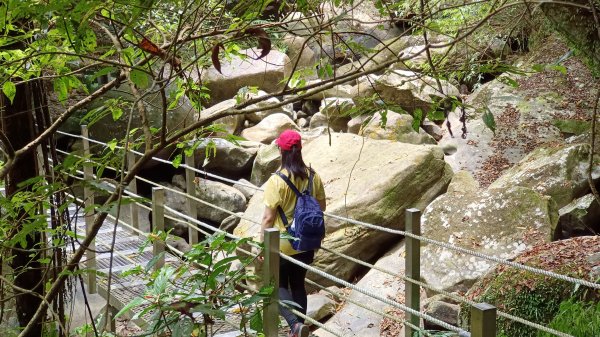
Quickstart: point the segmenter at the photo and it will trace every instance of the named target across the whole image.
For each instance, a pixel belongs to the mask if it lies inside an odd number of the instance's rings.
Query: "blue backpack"
[[[276,174],[280,176],[292,190],[297,197],[292,225],[288,225],[288,221],[282,208],[278,205],[278,212],[289,234],[297,239],[289,240],[293,248],[298,251],[308,251],[317,249],[321,247],[321,242],[325,235],[325,226],[323,213],[317,200],[312,195],[313,176],[314,172],[310,169],[308,189],[301,193],[290,180],[287,176],[278,171]]]

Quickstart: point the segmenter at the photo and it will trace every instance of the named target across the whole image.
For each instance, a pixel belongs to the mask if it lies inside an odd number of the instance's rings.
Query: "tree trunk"
[[[14,273],[14,285],[24,290],[16,292],[16,310],[20,324],[23,328],[29,323],[41,301],[39,296],[43,294],[43,267],[39,262],[39,250],[42,238],[41,233],[36,231],[28,235],[26,239],[26,245],[24,249],[20,244],[13,246],[11,266]],[[12,103],[4,96],[0,97],[1,127],[13,149],[19,149],[34,139],[33,116],[33,90],[41,90],[41,86],[35,86],[29,82],[24,84],[17,85],[16,94]],[[6,179],[6,195],[8,199],[21,189],[18,185],[23,182],[38,175],[38,170],[35,152],[30,151],[17,162],[9,172]],[[21,230],[27,218],[24,211],[20,210],[21,215],[14,220],[13,234]],[[27,337],[42,337],[42,322],[35,322],[35,327]]]

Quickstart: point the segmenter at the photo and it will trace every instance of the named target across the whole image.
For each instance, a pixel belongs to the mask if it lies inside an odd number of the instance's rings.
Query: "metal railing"
[[[405,305],[372,294],[368,289],[361,289],[332,275],[324,275],[329,279],[405,311],[405,337],[413,337],[415,333],[421,332],[420,319],[431,321],[462,336],[483,337],[496,337],[496,318],[501,316],[560,337],[574,337],[568,334],[498,311],[495,307],[485,303],[475,303],[460,296],[456,299],[471,306],[471,332],[450,325],[420,312],[420,289],[424,287],[442,293],[446,293],[439,289],[433,289],[420,281],[420,254],[421,242],[425,242],[506,265],[597,289],[600,289],[600,284],[566,276],[486,255],[420,236],[420,210],[409,208],[406,212],[405,231],[391,229],[326,213],[326,216],[353,224],[404,236],[406,241],[405,248],[405,276],[401,276],[405,282]],[[196,169],[192,157],[186,157],[186,163],[180,166],[185,167],[186,179],[186,214],[167,208],[170,213],[183,219],[189,228],[190,245],[198,242],[198,227],[192,224],[197,217],[196,202],[201,202],[216,208],[220,207],[198,199],[195,194],[194,173],[201,173],[229,183],[239,183],[228,179]],[[283,258],[300,265],[316,273],[325,273],[315,268],[301,263],[279,253],[279,232],[273,228],[264,232],[265,243],[263,273],[263,279],[273,285],[278,285],[279,259]],[[278,312],[278,292],[274,291],[263,312],[265,334],[267,337],[276,336],[279,323]],[[164,230],[165,207],[164,202],[164,187],[153,187],[152,200],[153,222],[156,230]],[[137,219],[137,208],[142,206],[136,203],[131,203],[132,226],[139,230],[139,219]],[[81,138],[84,146],[84,155],[89,156],[90,152],[87,129],[83,125]],[[84,166],[84,179],[94,179],[92,166],[88,160]],[[131,150],[127,155],[128,168],[131,169],[135,163],[135,155],[141,154]],[[164,242],[154,242],[154,254],[158,255],[165,250]],[[137,195],[135,180],[128,188],[127,193]],[[91,284],[95,284],[95,274],[91,271],[88,277],[91,292]],[[87,261],[95,260],[93,252],[88,252]],[[85,199],[93,201],[93,195],[88,191]],[[337,252],[333,252],[344,258],[354,259]],[[153,158],[158,161],[173,164],[163,159]],[[88,269],[93,270],[93,262],[89,262]],[[261,190],[261,188],[251,185],[244,186]],[[217,227],[207,226],[212,230],[220,231]],[[164,254],[163,261],[154,266],[157,268],[164,263]],[[447,294],[452,298],[458,295]],[[108,145],[97,141],[93,143]],[[86,219],[91,215],[86,214]]]

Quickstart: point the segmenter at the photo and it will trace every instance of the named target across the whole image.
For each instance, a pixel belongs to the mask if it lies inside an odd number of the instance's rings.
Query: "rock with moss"
[[[490,188],[506,188],[514,185],[529,187],[543,194],[551,196],[556,202],[560,209],[576,198],[585,195],[590,189],[587,175],[590,147],[586,144],[575,144],[554,148],[540,148],[533,151],[517,164],[505,172],[500,178],[490,185]],[[600,177],[600,158],[596,157],[596,163],[593,167],[592,177],[596,182]]]
[[[499,311],[512,314],[521,318],[547,326],[557,313],[561,303],[571,298],[575,292],[574,301],[598,302],[600,297],[597,290],[592,290],[583,286],[579,287],[572,283],[537,273],[504,265],[500,265],[490,272],[470,289],[466,297],[476,302],[486,302],[496,306]],[[543,270],[598,283],[598,280],[592,278],[591,270],[600,267],[600,260],[589,259],[600,252],[600,236],[586,236],[548,243],[537,246],[519,255],[514,262]],[[497,328],[499,336],[514,337],[538,337],[538,330],[499,316]],[[464,329],[470,325],[469,316],[470,308],[463,304],[461,308],[460,320]]]
[[[422,232],[425,237],[484,254],[504,259],[511,259],[536,244],[550,241],[558,219],[558,212],[553,201],[549,197],[541,195],[529,188],[513,187],[513,188],[477,191],[469,193],[453,192],[444,194],[431,203],[426,209],[422,218]],[[432,287],[449,291],[466,291],[482,276],[497,264],[433,244],[423,242],[421,248],[422,258],[421,277]]]
[[[575,236],[594,235],[600,233],[600,203],[598,203],[593,194],[590,193],[580,198],[574,200],[564,207],[559,210],[559,216],[560,214],[558,229],[560,232],[556,234],[558,238],[570,238]]]
[[[384,139],[413,144],[438,144],[433,137],[432,137],[419,127],[418,132],[413,129],[413,117],[407,114],[400,114],[389,110],[386,112],[376,113],[371,120],[359,133],[369,138],[376,139]],[[385,123],[383,123],[383,115],[385,115]]]
[[[394,70],[386,73],[378,78],[370,85],[361,90],[359,95],[353,98],[357,106],[373,106],[372,97],[375,95],[387,103],[397,105],[412,114],[419,109],[425,113],[432,111],[434,104],[446,95],[454,96],[458,96],[459,92],[457,88],[449,82],[444,80],[439,80],[444,94],[440,93],[438,86],[438,82],[434,78],[415,73],[411,71],[398,70]]]
[[[453,173],[443,159],[443,153],[439,147],[430,145],[415,145],[384,140],[371,140],[351,134],[334,133],[308,140],[303,145],[303,154],[305,163],[312,166],[321,176],[327,197],[327,212],[334,214],[343,214],[347,217],[389,228],[404,229],[405,209],[415,207],[422,209],[445,190]],[[389,250],[401,238],[397,235],[356,225],[345,221],[328,217],[326,221],[327,232],[323,243],[324,247],[365,260],[371,260]],[[361,270],[360,266],[321,248],[313,264],[318,268],[343,279],[350,280]],[[257,192],[250,201],[244,218],[259,220],[264,209],[262,192]],[[261,225],[243,220],[235,231],[236,235],[245,237],[257,235]],[[331,284],[331,281],[319,277],[315,277],[321,284]]]

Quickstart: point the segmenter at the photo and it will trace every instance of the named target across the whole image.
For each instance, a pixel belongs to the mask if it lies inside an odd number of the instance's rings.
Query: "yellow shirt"
[[[283,179],[276,174],[273,174],[266,183],[264,189],[264,202],[265,206],[277,210],[278,206],[281,206],[285,214],[289,224],[293,218],[296,201],[296,196]],[[313,184],[312,195],[321,203],[325,203],[325,191],[320,176],[315,172],[313,178]],[[288,239],[282,239],[280,242],[280,248],[281,252],[287,255],[292,255],[300,253],[293,249]],[[308,188],[308,179],[302,179],[294,177],[289,180],[302,192]],[[282,232],[287,231],[282,220],[278,212],[275,220],[274,227],[279,229]],[[281,169],[282,173],[289,177],[289,173],[285,169]]]

